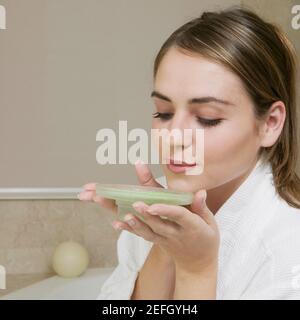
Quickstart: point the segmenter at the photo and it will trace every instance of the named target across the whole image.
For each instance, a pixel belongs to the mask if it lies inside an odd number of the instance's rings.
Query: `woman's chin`
[[[163,166],[163,171],[165,175],[168,187],[168,189],[171,189],[177,191],[186,192],[190,192],[194,193],[201,189],[204,189],[204,185],[203,183],[204,179],[203,174],[195,175],[191,174],[191,175],[186,173],[186,172],[175,173],[170,171],[167,167],[168,166]]]
[[[174,177],[171,178],[167,176],[166,178],[167,180],[168,189],[175,190],[175,191],[190,192],[194,193],[201,189],[203,189],[203,186],[199,185],[199,181],[198,180],[196,185],[196,183],[191,183],[190,179],[186,179],[183,175],[183,177],[174,178]]]

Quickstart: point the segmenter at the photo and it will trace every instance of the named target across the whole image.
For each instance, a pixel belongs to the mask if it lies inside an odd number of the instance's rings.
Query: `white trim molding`
[[[72,188],[64,187],[62,188],[0,188],[0,200],[15,199],[78,199],[77,196],[84,188]]]

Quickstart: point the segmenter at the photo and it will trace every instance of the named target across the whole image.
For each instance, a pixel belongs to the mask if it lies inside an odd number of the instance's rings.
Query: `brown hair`
[[[290,206],[300,208],[300,180],[296,172],[298,152],[298,141],[296,99],[296,72],[297,60],[295,51],[291,43],[277,26],[263,20],[251,10],[234,7],[217,12],[205,12],[200,16],[188,22],[173,32],[160,49],[154,61],[154,79],[156,75],[159,65],[169,48],[174,47],[186,54],[196,53],[216,61],[229,68],[241,78],[247,91],[254,102],[255,108],[254,112],[257,120],[262,120],[267,113],[272,103],[281,100],[286,106],[286,117],[282,132],[274,145],[266,148],[260,148],[258,156],[264,162],[270,162],[272,169],[276,191]]]

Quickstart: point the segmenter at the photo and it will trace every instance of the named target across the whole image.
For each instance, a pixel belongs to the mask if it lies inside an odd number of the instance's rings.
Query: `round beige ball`
[[[89,262],[89,256],[88,252],[85,247],[78,243],[73,241],[67,241],[58,245],[55,250],[52,259],[52,265],[55,272],[60,276],[68,278],[76,277],[84,273],[88,266]]]

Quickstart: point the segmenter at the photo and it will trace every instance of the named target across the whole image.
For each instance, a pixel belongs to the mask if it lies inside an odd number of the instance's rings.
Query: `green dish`
[[[188,205],[192,203],[194,194],[190,192],[184,192],[171,190],[158,187],[149,187],[136,185],[118,184],[102,184],[96,183],[96,194],[103,197],[115,200],[118,207],[118,219],[124,221],[124,217],[127,213],[131,213],[137,216],[142,220],[144,219],[132,206],[133,203],[137,201],[142,201],[149,205],[156,203],[162,203],[176,205]]]

